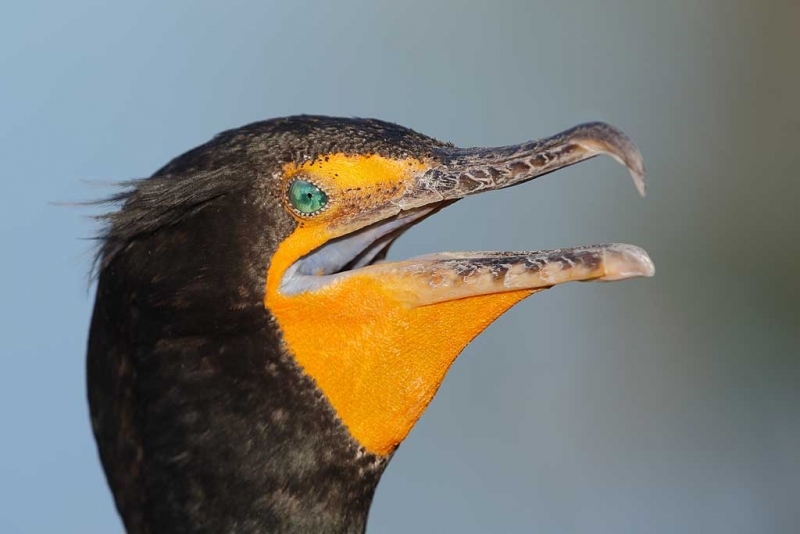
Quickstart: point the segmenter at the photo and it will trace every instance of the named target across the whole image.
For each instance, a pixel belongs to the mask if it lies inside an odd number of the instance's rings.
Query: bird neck
[[[100,279],[88,355],[88,387],[93,426],[105,471],[128,533],[182,532],[363,532],[374,491],[389,458],[366,453],[348,433],[319,389],[281,349],[280,339],[265,309],[240,310],[201,335],[181,330],[181,324],[199,324],[171,310],[162,310],[148,304],[136,289]],[[236,328],[225,329],[228,318]]]

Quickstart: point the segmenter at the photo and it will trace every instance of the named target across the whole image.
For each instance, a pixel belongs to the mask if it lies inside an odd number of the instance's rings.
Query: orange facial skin
[[[326,191],[330,201],[325,210],[313,217],[299,217],[301,224],[278,248],[267,274],[265,304],[277,320],[287,348],[307,374],[313,377],[351,434],[366,450],[379,455],[389,455],[407,435],[437,391],[449,367],[467,344],[506,310],[535,291],[522,290],[464,298],[416,307],[412,293],[421,289],[406,277],[378,276],[366,269],[312,291],[293,295],[281,295],[280,286],[282,275],[296,260],[333,238],[344,235],[364,225],[359,216],[400,197],[415,177],[428,168],[427,163],[416,160],[393,160],[377,156],[352,156],[333,154],[302,165],[287,165],[281,178],[287,185],[297,176],[310,180]]]

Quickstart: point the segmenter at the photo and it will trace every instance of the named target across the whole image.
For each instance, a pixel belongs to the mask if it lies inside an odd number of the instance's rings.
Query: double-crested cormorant
[[[129,533],[363,532],[375,487],[393,453],[426,408],[455,358],[474,337],[514,304],[538,291],[573,280],[616,280],[653,274],[652,262],[639,247],[615,244],[536,252],[444,252],[396,262],[384,262],[388,247],[406,229],[466,195],[508,187],[603,153],[628,166],[640,193],[645,189],[641,155],[627,136],[605,123],[584,124],[546,139],[508,147],[460,149],[386,121],[300,116],[255,123],[223,133],[173,160],[151,177],[134,183],[115,199],[122,207],[108,216],[97,264],[98,285],[88,347],[88,391],[93,427],[106,475],[125,525]]]

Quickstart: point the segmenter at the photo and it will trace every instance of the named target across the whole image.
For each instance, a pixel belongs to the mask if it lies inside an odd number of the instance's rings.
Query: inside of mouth
[[[384,259],[389,247],[393,241],[409,228],[427,216],[435,212],[438,208],[428,208],[403,213],[365,227],[357,231],[327,242],[295,262],[285,271],[281,284],[281,293],[291,295],[315,290],[352,271],[378,262]]]

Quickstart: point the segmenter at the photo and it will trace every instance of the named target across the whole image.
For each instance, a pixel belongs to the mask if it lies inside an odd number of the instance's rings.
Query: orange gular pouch
[[[524,290],[473,297],[419,306],[414,305],[408,294],[408,281],[374,278],[367,275],[350,277],[314,293],[307,293],[272,303],[271,310],[280,323],[287,347],[306,372],[313,377],[355,439],[370,452],[382,455],[391,453],[407,435],[437,391],[449,367],[467,344],[501,314],[535,290]]]

